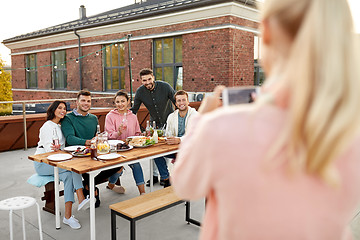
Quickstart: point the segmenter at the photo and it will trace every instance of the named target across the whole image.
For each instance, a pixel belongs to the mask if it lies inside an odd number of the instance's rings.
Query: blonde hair
[[[357,40],[353,27],[350,9],[346,0],[265,0],[263,6],[262,19],[274,18],[291,38],[292,42],[288,60],[284,69],[286,78],[281,83],[289,92],[288,106],[289,118],[280,138],[274,146],[273,153],[277,153],[282,149],[286,149],[287,160],[291,168],[297,170],[302,169],[311,174],[319,176],[330,184],[339,184],[340,180],[338,174],[335,170],[333,162],[345,149],[358,131],[360,120],[360,88],[359,84],[360,78],[358,52]]]

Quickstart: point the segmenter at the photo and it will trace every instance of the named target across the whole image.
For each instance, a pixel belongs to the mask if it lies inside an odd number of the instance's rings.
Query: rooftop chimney
[[[81,5],[79,9],[79,16],[80,20],[82,20],[86,19],[86,9],[84,5]]]

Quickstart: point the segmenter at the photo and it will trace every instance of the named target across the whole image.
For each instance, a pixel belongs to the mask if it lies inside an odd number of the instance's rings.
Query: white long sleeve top
[[[166,135],[169,136],[173,136],[177,137],[178,135],[178,127],[179,111],[178,109],[176,110],[168,116],[167,120],[166,129]],[[188,112],[185,121],[185,133],[188,126],[189,120],[193,117],[197,115],[198,113],[195,108],[188,107]],[[179,138],[182,139],[183,137]]]
[[[40,129],[39,136],[39,140],[37,148],[35,154],[39,154],[41,153],[54,151],[51,149],[53,134],[53,133],[54,128],[59,138],[60,148],[62,150],[65,146],[65,139],[62,133],[60,125],[61,124],[57,124],[50,120],[47,120]]]

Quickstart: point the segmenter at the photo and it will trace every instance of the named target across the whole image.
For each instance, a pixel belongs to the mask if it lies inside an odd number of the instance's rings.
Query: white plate
[[[140,146],[134,145],[129,145],[134,147],[137,148],[144,148],[149,147],[154,145],[155,144],[152,144],[148,145],[144,145]]]
[[[72,158],[72,155],[70,154],[54,154],[49,156],[48,155],[47,159],[53,161],[62,161],[67,160]]]
[[[117,145],[119,143],[125,143],[123,141],[119,140],[108,140],[109,145]]]
[[[133,146],[131,145],[127,145],[130,147],[127,149],[117,149],[117,151],[127,151],[133,149]]]
[[[76,151],[78,147],[83,148],[85,148],[85,146],[76,145],[74,146],[69,146],[64,148],[63,150],[66,151],[71,152]]]
[[[98,159],[103,160],[108,160],[115,159],[120,157],[122,156],[116,153],[109,153],[111,154],[100,155],[97,157]]]
[[[140,138],[144,138],[147,136],[131,136],[127,137],[127,139]]]

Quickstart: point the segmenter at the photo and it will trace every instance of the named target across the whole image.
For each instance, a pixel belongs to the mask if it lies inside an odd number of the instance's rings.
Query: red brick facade
[[[254,33],[231,27],[227,27],[215,30],[195,31],[181,35],[183,43],[183,58],[182,62],[183,70],[183,89],[192,92],[211,92],[216,85],[222,84],[227,86],[248,85],[254,85]],[[78,56],[78,47],[66,49],[67,67],[67,91],[45,91],[52,89],[52,67],[38,67],[51,64],[51,52],[37,52],[38,78],[38,91],[23,91],[26,87],[26,69],[12,70],[14,100],[37,99],[72,98],[80,88],[79,75],[79,64],[74,61]],[[131,33],[133,37],[140,36],[145,36],[163,33],[172,33],[176,31],[206,28],[228,24],[255,29],[258,23],[232,16],[226,16],[209,19],[133,31],[86,38],[81,39],[81,44],[93,42],[119,39]],[[96,92],[104,92],[103,67],[103,57],[101,51],[99,55],[93,54],[82,58],[82,68],[83,88]],[[153,67],[153,39],[131,41],[133,92],[141,85],[138,74],[143,67]],[[12,50],[12,53],[16,53],[70,45],[76,45],[78,41],[74,40]],[[128,42],[125,42],[125,78],[126,90],[130,91],[129,76]],[[13,55],[12,60],[12,69],[25,68],[25,55]],[[104,45],[95,45],[82,47],[83,56],[100,50]]]

